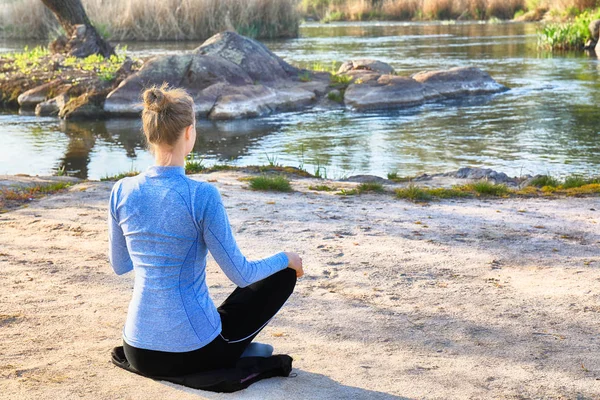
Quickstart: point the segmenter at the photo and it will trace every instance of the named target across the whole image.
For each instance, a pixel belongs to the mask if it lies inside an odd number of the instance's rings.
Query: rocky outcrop
[[[328,78],[302,82],[299,78],[300,70],[290,65],[268,50],[263,44],[232,32],[224,32],[209,39],[199,47],[189,54],[158,57],[145,64],[140,71],[123,81],[118,88],[109,94],[104,104],[104,109],[108,114],[137,115],[140,111],[139,98],[143,89],[153,85],[159,85],[166,82],[173,86],[184,87],[193,97],[197,116],[213,119],[229,119],[254,117],[280,110],[288,110],[306,106],[327,92]]]
[[[26,85],[22,83],[7,85],[0,81],[0,100],[8,104],[18,95],[18,103],[25,109],[35,109],[38,115],[57,115],[62,118],[94,118],[116,116],[139,116],[142,109],[141,94],[147,88],[164,84],[186,89],[194,99],[195,109],[198,118],[219,119],[231,119],[255,117],[281,111],[317,106],[323,110],[344,107],[354,110],[401,108],[452,97],[501,92],[507,89],[496,82],[486,73],[476,68],[457,68],[444,71],[421,72],[410,77],[397,75],[391,66],[381,61],[362,59],[345,62],[336,74],[298,69],[274,54],[263,44],[233,32],[223,32],[212,37],[191,52],[156,57],[145,62],[141,67],[131,60],[126,60],[112,82],[105,82],[97,76],[82,72],[76,83],[56,80],[40,85]],[[3,86],[10,88],[10,94],[3,93]]]

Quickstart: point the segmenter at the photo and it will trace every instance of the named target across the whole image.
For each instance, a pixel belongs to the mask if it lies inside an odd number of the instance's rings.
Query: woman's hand
[[[288,266],[288,268],[294,269],[296,272],[296,277],[299,278],[303,276],[304,274],[302,263],[302,260],[298,254],[293,252],[285,252],[286,256],[287,256],[289,261]]]

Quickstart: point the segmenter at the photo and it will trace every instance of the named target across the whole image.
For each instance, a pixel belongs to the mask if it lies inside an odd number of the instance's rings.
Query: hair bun
[[[152,111],[159,112],[163,110],[165,105],[167,102],[166,96],[162,89],[163,88],[159,88],[154,87],[145,91],[143,95],[143,99],[145,108]]]

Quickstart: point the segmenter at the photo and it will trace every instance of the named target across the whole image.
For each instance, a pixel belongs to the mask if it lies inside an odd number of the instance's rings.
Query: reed
[[[298,35],[299,15],[296,0],[127,0],[81,0],[92,22],[102,34],[113,40],[202,40],[224,30],[235,30],[244,35],[261,38],[282,37],[294,37]],[[53,14],[47,10],[39,0],[3,0],[8,3],[0,7],[0,36],[15,38],[50,38],[59,33],[59,26]]]
[[[588,9],[600,6],[600,0],[302,0],[299,5],[303,17],[327,22],[341,20],[355,21],[360,20],[451,20],[455,19],[468,20],[482,20],[497,19],[508,20],[531,11],[531,15],[542,18],[545,13],[550,10],[552,15],[560,17],[573,17]]]

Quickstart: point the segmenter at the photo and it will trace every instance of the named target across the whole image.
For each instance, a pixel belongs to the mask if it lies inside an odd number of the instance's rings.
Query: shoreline
[[[298,251],[305,261],[306,276],[299,280],[294,294],[256,340],[274,345],[275,353],[292,355],[295,378],[275,378],[262,381],[241,392],[228,395],[203,392],[144,378],[121,370],[110,363],[110,350],[119,344],[135,274],[116,276],[106,260],[108,195],[114,182],[79,182],[64,191],[0,215],[0,279],[6,297],[1,309],[0,388],[7,398],[54,399],[58,390],[65,399],[88,397],[99,399],[129,398],[236,399],[312,399],[372,398],[376,399],[553,398],[594,398],[600,394],[600,359],[595,338],[600,283],[597,278],[600,217],[596,198],[543,199],[445,200],[422,204],[371,194],[338,197],[334,202],[328,194],[298,191],[283,193],[249,191],[239,173],[224,171],[190,177],[210,182],[220,189],[238,244],[248,258],[259,258],[281,250]],[[218,305],[234,288],[210,257],[206,275],[211,295]],[[307,179],[291,185],[308,185]]]

